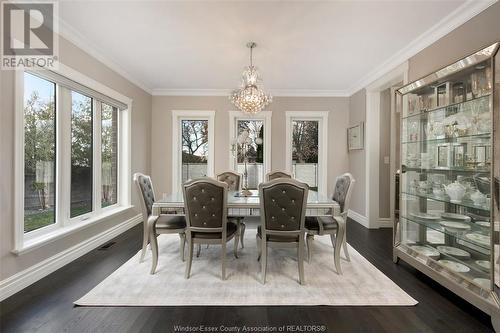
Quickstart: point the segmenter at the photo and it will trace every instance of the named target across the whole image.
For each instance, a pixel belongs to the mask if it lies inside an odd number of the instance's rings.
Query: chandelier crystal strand
[[[251,114],[255,114],[261,111],[272,102],[272,97],[270,94],[266,94],[260,87],[261,78],[256,67],[253,64],[253,48],[256,47],[256,43],[250,41],[247,45],[250,49],[250,66],[246,67],[242,75],[242,84],[240,88],[233,91],[230,97],[231,102],[240,110],[245,113]]]

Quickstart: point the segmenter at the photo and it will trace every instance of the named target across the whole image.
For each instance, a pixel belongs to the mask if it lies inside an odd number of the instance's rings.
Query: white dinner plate
[[[473,281],[475,283],[480,286],[480,287],[484,289],[489,290],[491,287],[490,283],[491,283],[489,279],[481,278],[474,278]]]
[[[484,260],[476,260],[475,263],[481,268],[487,271],[491,270],[490,269],[491,264],[490,261]]]
[[[440,220],[440,216],[436,214],[419,212],[414,212],[416,213],[410,213],[410,215],[416,218],[422,219],[425,220]]]
[[[443,221],[439,222],[439,224],[448,229],[452,229],[457,231],[461,231],[470,230],[471,228],[471,226],[465,223],[453,221]]]
[[[410,247],[412,248],[412,249],[430,258],[435,260],[439,259],[440,255],[439,251],[434,248],[427,246],[415,245]]]
[[[478,221],[476,222],[475,223],[475,224],[481,227],[489,228],[491,224],[489,223],[491,222],[485,221]]]
[[[453,261],[449,260],[439,260],[438,262],[445,267],[446,267],[455,272],[461,273],[465,273],[470,271],[470,268],[458,262]]]
[[[460,214],[444,212],[445,213],[441,213],[441,217],[445,219],[453,220],[457,220],[461,221],[470,222],[471,220],[471,218],[469,216]]]
[[[455,257],[459,259],[469,259],[472,255],[468,252],[459,248],[457,248],[449,246],[437,246],[437,250],[442,253]]]
[[[469,233],[465,235],[466,238],[478,244],[485,246],[490,246],[490,238],[489,236],[477,233]]]

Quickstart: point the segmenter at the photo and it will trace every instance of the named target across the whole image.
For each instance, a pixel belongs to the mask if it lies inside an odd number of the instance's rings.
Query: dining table
[[[258,190],[250,190],[251,194],[247,196],[243,196],[240,191],[228,191],[227,198],[227,202],[228,216],[235,217],[241,217],[260,216],[260,200]],[[329,216],[340,217],[341,209],[339,204],[330,197],[317,191],[309,190],[308,195],[306,209],[306,217],[316,216],[314,217]],[[152,209],[152,214],[157,216],[161,214],[167,214],[184,215],[184,197],[182,191],[168,195],[164,195],[161,199],[156,200],[153,204]],[[339,230],[341,239],[345,238],[345,222],[342,218],[337,220],[340,224]]]

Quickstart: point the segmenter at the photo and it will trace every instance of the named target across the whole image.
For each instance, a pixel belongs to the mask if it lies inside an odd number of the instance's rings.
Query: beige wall
[[[353,150],[349,152],[348,156],[350,168],[350,172],[351,172],[356,181],[351,198],[351,207],[350,209],[364,216],[366,212],[365,191],[366,193],[366,149],[361,150]],[[366,90],[362,89],[349,98],[349,125],[352,126],[360,122],[365,122],[366,118]]]
[[[230,146],[228,129],[229,125],[229,116],[228,111],[236,109],[230,102],[227,97],[221,96],[206,97],[198,96],[153,96],[152,129],[152,175],[157,193],[171,193],[172,155],[171,137],[172,123],[171,110],[216,110],[215,123],[215,173],[229,169],[229,150]],[[346,140],[346,129],[349,117],[349,98],[319,97],[275,97],[268,110],[272,112],[271,143],[271,169],[285,169],[285,115],[286,111],[310,111],[329,111],[328,154],[328,193],[331,194],[335,177],[340,174],[349,170],[349,162],[347,157]]]
[[[384,157],[390,157],[391,139],[391,89],[389,88],[381,92],[380,97],[380,117],[379,140],[379,148],[380,146],[379,155],[379,218],[390,218],[390,163],[385,163]]]
[[[17,256],[10,252],[14,246],[14,202],[13,198],[14,186],[14,71],[1,71],[0,108],[0,138],[1,157],[0,188],[0,280],[4,279],[39,262],[106,230],[137,214],[138,209],[131,209],[111,219],[104,221],[27,253]],[[64,39],[60,38],[60,51],[59,58],[62,63],[107,86],[133,99],[133,109],[131,117],[132,134],[132,171],[150,172],[150,150],[149,146],[151,121],[151,95],[131,83],[92,57]],[[132,202],[134,206],[138,204],[136,193],[132,191]]]
[[[436,42],[409,59],[409,80],[410,82],[437,70],[478,50],[500,40],[500,2],[497,2],[486,10],[481,13]]]

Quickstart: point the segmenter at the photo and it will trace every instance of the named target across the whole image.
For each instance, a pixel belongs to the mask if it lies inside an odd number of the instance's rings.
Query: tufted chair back
[[[217,175],[217,180],[218,180],[227,184],[228,186],[228,190],[231,191],[239,191],[240,189],[240,185],[241,175],[237,173],[231,171],[227,171]]]
[[[136,173],[133,175],[133,179],[139,193],[139,197],[141,200],[141,205],[143,216],[144,221],[147,221],[148,217],[152,214],[152,206],[155,201],[155,196],[152,182],[150,176],[140,173]]]
[[[266,176],[266,181],[270,181],[279,178],[286,178],[291,179],[292,177],[292,175],[284,171],[275,171],[268,173]]]
[[[335,187],[332,199],[338,203],[339,203],[343,217],[346,218],[347,212],[349,208],[349,204],[355,179],[353,177],[351,173],[346,173],[337,177],[336,180]]]
[[[308,193],[308,185],[293,179],[281,178],[265,183],[259,185],[259,193],[261,205],[261,219],[265,230],[272,231],[301,231],[304,227],[305,216]]]
[[[208,177],[202,177],[188,182],[183,185],[183,190],[186,213],[186,220],[188,228],[208,228],[219,229],[224,227],[227,217],[227,192],[228,186],[226,183],[220,182]]]

